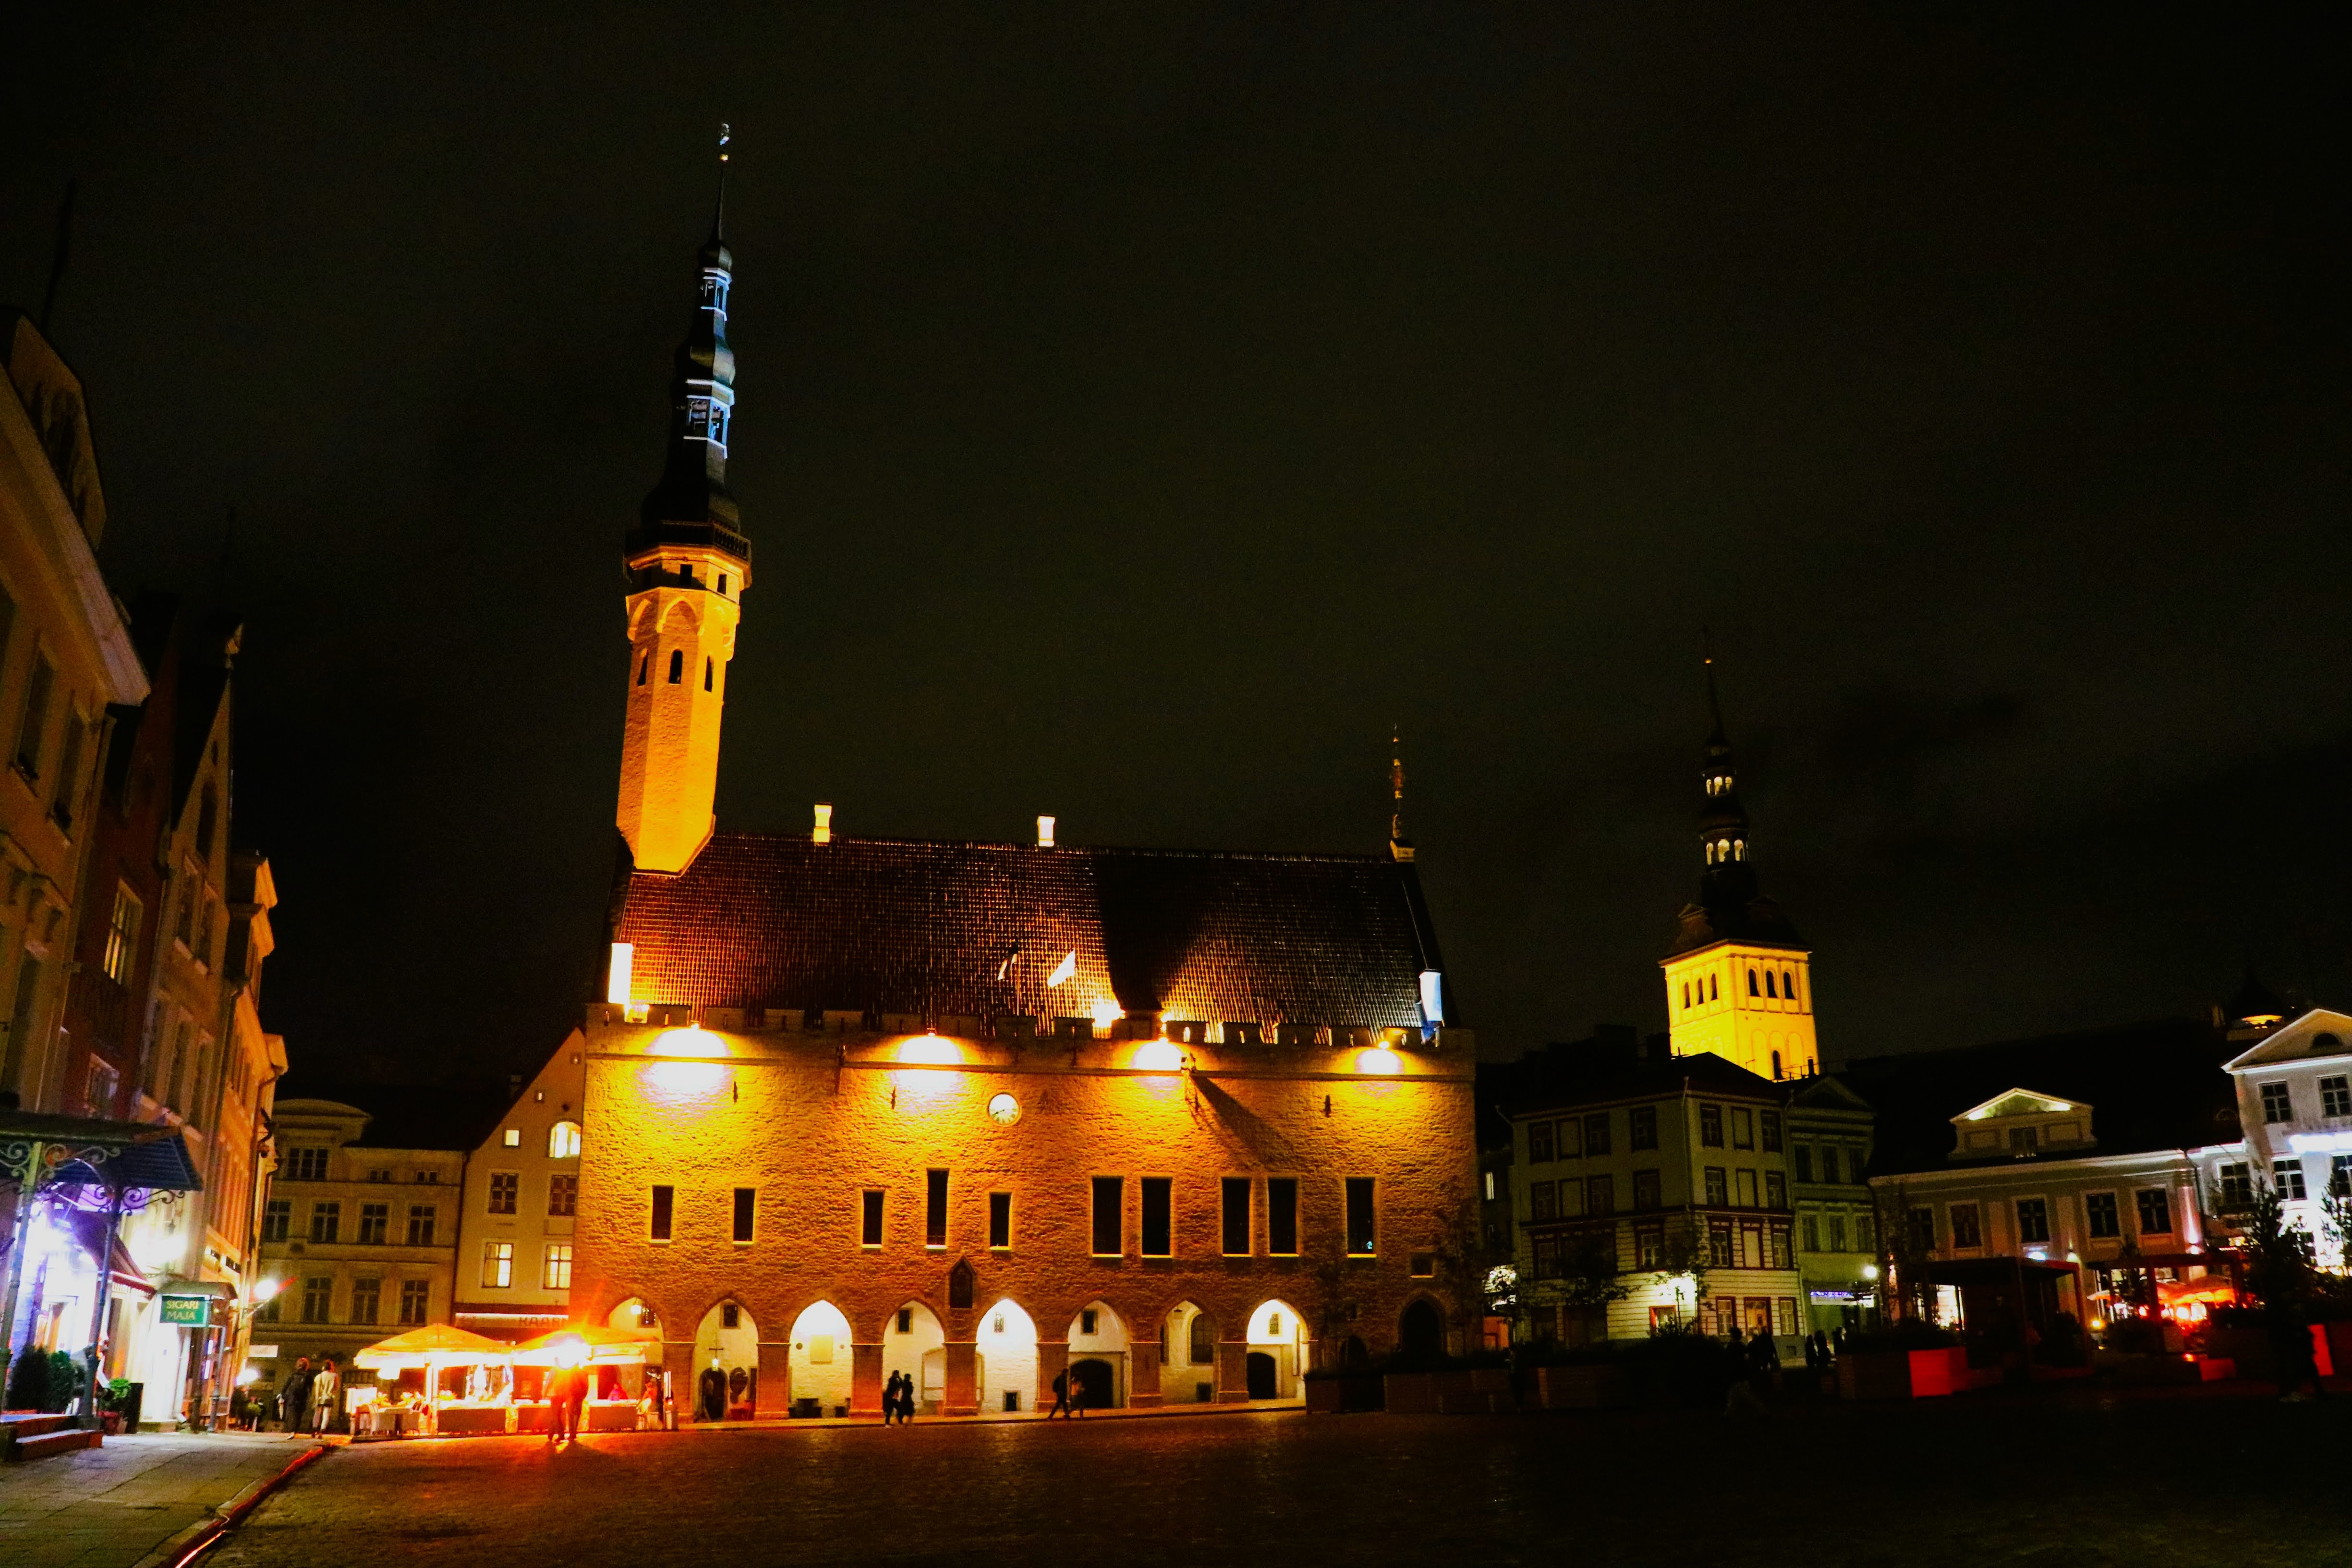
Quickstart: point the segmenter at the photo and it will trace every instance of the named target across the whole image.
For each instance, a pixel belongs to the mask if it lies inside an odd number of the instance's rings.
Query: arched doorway
[[[1400,1346],[1407,1356],[1422,1361],[1434,1361],[1443,1355],[1444,1343],[1444,1315],[1435,1303],[1425,1297],[1417,1298],[1405,1308],[1400,1321]]]
[[[1113,1408],[1127,1404],[1129,1356],[1129,1338],[1124,1322],[1107,1303],[1097,1300],[1087,1305],[1072,1320],[1066,1337],[1073,1393],[1083,1390],[1087,1408]]]
[[[723,1301],[708,1310],[698,1328],[693,1356],[694,1384],[690,1392],[673,1389],[673,1396],[688,1399],[688,1411],[696,1421],[749,1417],[756,1405],[759,1364],[757,1328],[748,1309],[734,1301]]]
[[[790,1338],[791,1398],[794,1414],[834,1415],[846,1413],[851,1394],[853,1366],[850,1326],[845,1315],[829,1301],[820,1300],[804,1309],[795,1321]]]
[[[1193,1302],[1186,1301],[1171,1310],[1162,1330],[1161,1391],[1162,1404],[1213,1404],[1215,1396],[1216,1367],[1216,1319]]]
[[[1013,1301],[1003,1299],[981,1316],[975,1333],[976,1373],[979,1409],[984,1413],[1020,1412],[1035,1408],[1037,1378],[1036,1332],[1032,1318]]]
[[[1248,1322],[1245,1374],[1248,1395],[1252,1400],[1295,1399],[1302,1395],[1299,1379],[1307,1369],[1306,1339],[1299,1315],[1287,1302],[1275,1299],[1255,1308]]]
[[[883,1342],[883,1380],[886,1386],[892,1373],[902,1373],[916,1381],[918,1411],[935,1415],[944,1401],[945,1351],[943,1329],[932,1310],[920,1302],[908,1301],[896,1310],[886,1326]]]

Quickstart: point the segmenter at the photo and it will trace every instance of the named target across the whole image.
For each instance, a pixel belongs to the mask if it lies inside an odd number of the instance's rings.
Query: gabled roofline
[[[2309,1006],[2269,1030],[2245,1051],[2221,1064],[2223,1070],[2233,1073],[2243,1066],[2259,1065],[2255,1060],[2284,1036],[2314,1017],[2322,1016],[2340,1021],[2344,1031],[2352,1032],[2352,1016],[2318,1006]],[[2343,1050],[2326,1055],[2352,1056],[2352,1044],[2347,1044]]]
[[[2057,1114],[2061,1110],[2079,1110],[2089,1114],[2095,1110],[2090,1103],[2040,1090],[2036,1090],[2020,1086],[2013,1086],[1996,1094],[1950,1119],[1955,1126],[1966,1121],[1989,1119],[1990,1109],[2003,1100],[2020,1095],[2056,1103],[2059,1110],[2035,1112],[2032,1114]]]

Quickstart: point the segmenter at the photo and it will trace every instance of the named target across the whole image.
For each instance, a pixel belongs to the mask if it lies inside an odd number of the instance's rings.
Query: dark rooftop
[[[2095,1147],[2051,1154],[2054,1159],[2082,1152],[2103,1155],[2190,1147],[2235,1139],[2240,1133],[2233,1084],[2221,1066],[2239,1050],[2203,1019],[2168,1019],[1933,1052],[1876,1057],[1850,1062],[1837,1075],[1876,1108],[1873,1175],[1952,1168],[1953,1118],[2011,1089],[2026,1089],[2091,1105]],[[2003,1151],[1995,1163],[2008,1163],[2015,1157]]]
[[[1124,1013],[1184,1019],[1394,1027],[1421,1023],[1419,973],[1444,968],[1413,867],[1387,858],[1170,851],[835,837],[822,846],[803,836],[717,835],[684,874],[626,873],[613,940],[633,944],[633,994],[664,1003],[926,1015],[1076,1016],[1114,1000]],[[1075,972],[1057,987],[1047,983],[1073,952]]]

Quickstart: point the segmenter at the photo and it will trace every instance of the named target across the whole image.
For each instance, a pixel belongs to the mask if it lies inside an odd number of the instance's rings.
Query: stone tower
[[[726,337],[732,258],[722,235],[727,135],[720,140],[721,186],[710,232],[699,253],[699,300],[694,321],[676,355],[667,465],[625,543],[629,681],[616,822],[639,870],[677,873],[690,865],[710,836],[728,667],[733,654],[742,594],[749,586],[751,547],[725,479],[734,400],[734,361]]]
[[[1710,658],[1706,678],[1712,726],[1703,754],[1699,821],[1703,864],[1698,900],[1683,907],[1670,952],[1663,960],[1673,1054],[1713,1053],[1769,1079],[1802,1078],[1819,1072],[1808,949],[1778,904],[1759,892],[1750,822],[1738,797],[1732,750],[1726,734]]]

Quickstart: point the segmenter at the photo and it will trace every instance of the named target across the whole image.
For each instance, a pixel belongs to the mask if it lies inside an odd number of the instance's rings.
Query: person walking
[[[1070,1381],[1067,1371],[1055,1373],[1050,1386],[1055,1397],[1055,1404],[1047,1415],[1048,1420],[1059,1415],[1066,1419],[1072,1417]]]
[[[310,1383],[310,1428],[314,1436],[323,1435],[330,1430],[333,1423],[341,1390],[341,1382],[333,1357],[324,1357]]]
[[[893,1424],[897,1417],[900,1384],[900,1374],[893,1370],[887,1378],[882,1395],[882,1407],[883,1424],[887,1426]]]
[[[284,1429],[290,1433],[309,1430],[309,1401],[312,1374],[309,1357],[298,1357],[281,1398],[281,1420]]]

